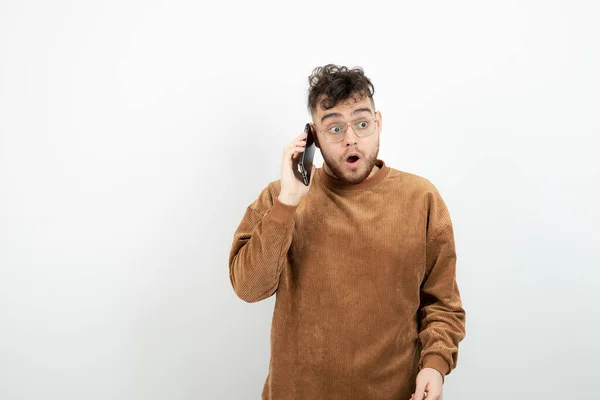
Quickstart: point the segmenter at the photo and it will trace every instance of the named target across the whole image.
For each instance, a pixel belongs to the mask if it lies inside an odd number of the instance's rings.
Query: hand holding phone
[[[308,192],[312,181],[311,177],[314,173],[315,167],[312,163],[315,146],[311,130],[310,124],[306,124],[304,132],[292,140],[288,145],[284,147],[281,168],[281,190],[278,198],[282,203],[292,205],[297,205],[302,197],[304,197]],[[309,152],[305,154],[307,148]]]

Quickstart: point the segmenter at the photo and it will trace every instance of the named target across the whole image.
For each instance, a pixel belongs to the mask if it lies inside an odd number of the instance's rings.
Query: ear
[[[310,123],[310,126],[311,132],[313,136],[315,144],[317,148],[321,148],[320,147],[318,136],[315,127],[313,123]]]

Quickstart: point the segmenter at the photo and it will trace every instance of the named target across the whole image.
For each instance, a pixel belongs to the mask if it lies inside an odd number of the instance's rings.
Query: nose
[[[344,140],[343,142],[344,146],[348,146],[357,144],[358,138],[358,137],[354,131],[354,129],[349,125],[347,125]]]

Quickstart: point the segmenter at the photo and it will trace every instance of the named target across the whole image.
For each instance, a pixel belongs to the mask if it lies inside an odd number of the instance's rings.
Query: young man
[[[377,158],[383,116],[374,110],[373,85],[361,70],[329,65],[314,70],[309,79],[310,86],[308,100],[315,140],[324,160],[323,168],[313,168],[309,186],[305,186],[296,176],[299,155],[304,151],[305,133],[293,139],[283,150],[280,179],[269,184],[249,207],[235,233],[229,260],[230,279],[235,293],[246,302],[255,302],[276,295],[271,335],[271,356],[269,370],[262,394],[262,399],[423,399],[426,392],[428,400],[442,399],[443,378],[456,367],[459,343],[465,336],[465,315],[455,277],[456,256],[452,223],[443,199],[433,184],[425,178],[391,168]]]

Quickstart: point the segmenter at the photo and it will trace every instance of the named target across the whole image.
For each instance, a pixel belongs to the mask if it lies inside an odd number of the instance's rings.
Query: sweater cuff
[[[445,377],[450,369],[448,364],[442,356],[435,354],[430,354],[425,357],[423,363],[423,368],[432,368],[437,370],[442,376],[443,382],[445,381]]]
[[[278,198],[276,198],[273,206],[269,213],[269,214],[272,219],[281,223],[287,223],[292,221],[295,214],[296,208],[297,210],[298,205],[290,205],[282,203]]]

